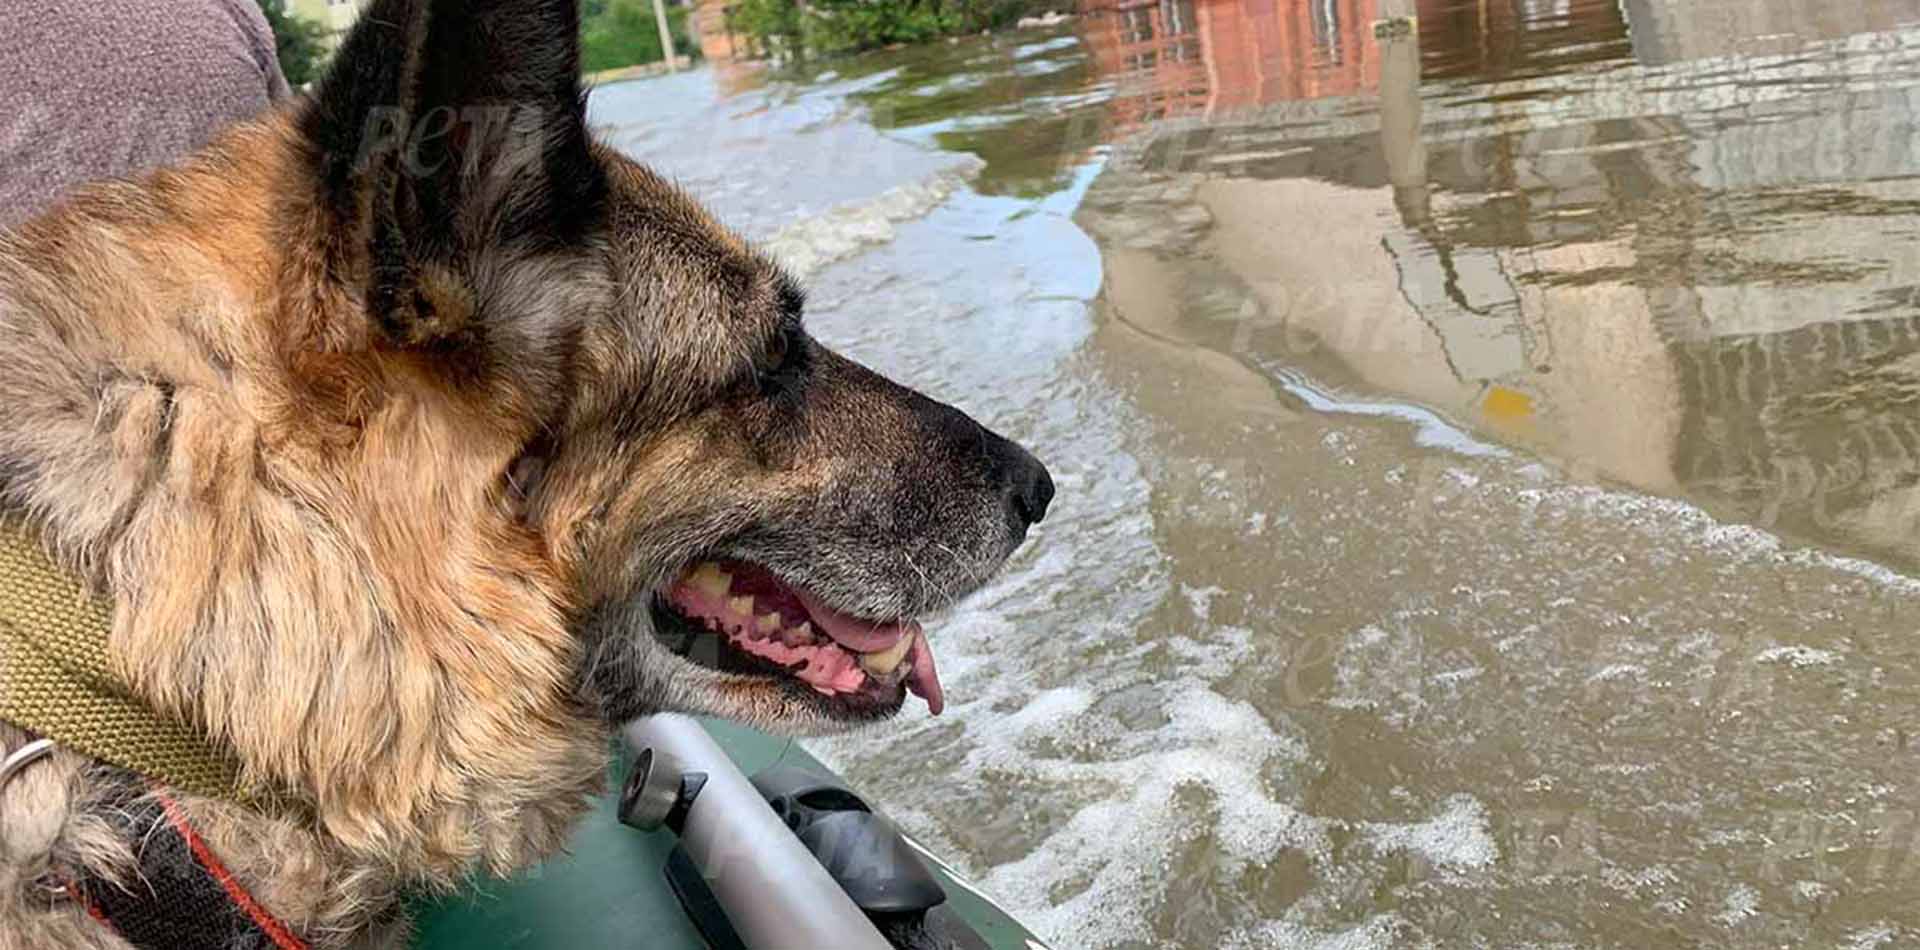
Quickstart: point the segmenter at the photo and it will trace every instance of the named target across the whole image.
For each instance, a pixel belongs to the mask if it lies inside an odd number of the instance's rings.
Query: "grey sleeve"
[[[255,0],[221,0],[228,8],[240,30],[261,73],[269,101],[276,103],[290,97],[292,92],[277,58],[277,44],[264,14]]]
[[[5,25],[0,30],[0,230],[42,211],[68,189],[88,181],[122,176],[174,161],[200,147],[227,125],[253,116],[291,95],[277,59],[275,41],[257,0],[106,0],[83,3],[61,0],[17,4],[3,0]]]

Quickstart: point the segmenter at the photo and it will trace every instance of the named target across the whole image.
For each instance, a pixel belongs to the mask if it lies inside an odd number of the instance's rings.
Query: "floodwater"
[[[1059,947],[1903,947],[1920,936],[1920,0],[1171,0],[1087,13],[1070,24],[823,64],[786,77],[716,69],[598,91],[592,114],[611,139],[671,173],[807,279],[815,334],[1032,446],[1054,468],[1060,501],[1002,578],[931,627],[950,709],[814,746]]]

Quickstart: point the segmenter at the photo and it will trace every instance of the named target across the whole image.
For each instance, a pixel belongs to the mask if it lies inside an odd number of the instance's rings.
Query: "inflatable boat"
[[[486,883],[453,898],[417,908],[416,950],[590,950],[597,947],[666,950],[1045,950],[1046,945],[938,858],[893,826],[844,781],[794,743],[725,723],[660,715],[630,724],[613,766],[615,780],[563,855],[511,881]]]

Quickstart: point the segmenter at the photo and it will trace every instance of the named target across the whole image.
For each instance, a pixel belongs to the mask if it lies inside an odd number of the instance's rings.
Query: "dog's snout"
[[[1036,524],[1044,520],[1055,494],[1055,487],[1047,468],[1027,450],[1014,446],[1015,462],[1012,467],[1011,492],[1015,513],[1028,525]]]
[[[1015,533],[1023,536],[1025,529],[1045,519],[1055,497],[1055,484],[1046,466],[1022,446],[981,425],[961,410],[899,386],[861,369],[891,392],[903,395],[922,425],[931,445],[943,447],[946,451],[934,456],[945,462],[967,466],[980,465],[979,474],[984,476],[983,493],[974,497],[990,506],[997,500]]]

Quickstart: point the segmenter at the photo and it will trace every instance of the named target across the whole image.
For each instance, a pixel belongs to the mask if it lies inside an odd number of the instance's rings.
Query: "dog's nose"
[[[1017,513],[1028,525],[1036,524],[1044,520],[1055,494],[1055,487],[1049,473],[1043,463],[1023,449],[1017,449],[1018,459],[1014,469],[1012,482],[1013,503]]]

